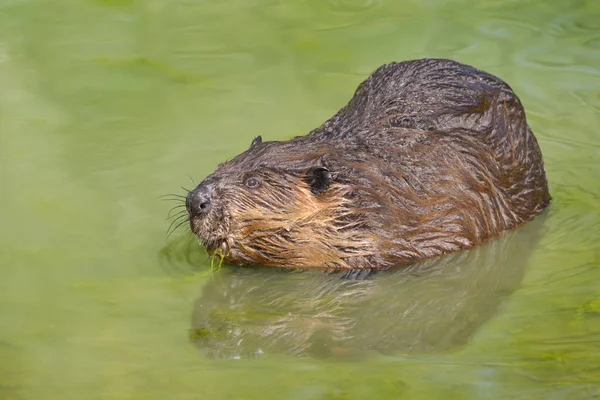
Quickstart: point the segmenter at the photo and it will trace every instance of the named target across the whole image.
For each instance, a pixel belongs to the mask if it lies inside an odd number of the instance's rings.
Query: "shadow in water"
[[[494,315],[507,297],[519,287],[528,260],[539,238],[544,219],[543,215],[519,229],[477,248],[406,268],[386,271],[362,280],[342,279],[340,274],[327,274],[319,271],[295,272],[270,269],[228,267],[214,273],[195,304],[191,325],[191,338],[207,355],[218,358],[248,358],[277,353],[322,357],[363,355],[372,352],[387,354],[403,354],[447,351],[468,342],[477,329]]]

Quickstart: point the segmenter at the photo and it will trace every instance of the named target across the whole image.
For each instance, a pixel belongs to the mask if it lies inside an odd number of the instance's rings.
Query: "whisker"
[[[166,236],[169,237],[169,236],[172,232],[171,233],[171,229],[173,226],[182,222],[187,222],[188,220],[188,218],[186,216],[182,215],[178,217],[173,219],[173,220],[168,227]],[[179,225],[176,226],[179,227]]]
[[[165,197],[160,200],[165,201],[169,201],[178,202],[185,205],[186,201],[184,198],[177,197],[173,197],[169,198]]]
[[[171,193],[170,193],[163,195],[159,196],[159,198],[166,198],[173,197],[185,199],[187,196],[179,194]]]
[[[174,216],[175,217],[174,220],[177,221],[181,220],[182,217],[185,217],[185,219],[188,219],[188,217],[187,213],[183,214],[185,213],[180,213]]]
[[[169,238],[171,234],[173,234],[175,231],[189,221],[188,220],[187,218],[183,220],[171,231],[171,232],[167,234],[167,238]]]
[[[186,174],[190,180],[193,186],[195,187],[197,186],[193,178],[188,174]]]
[[[170,217],[167,218],[167,220],[172,219],[178,219],[182,217],[183,216],[187,218],[188,217],[187,212],[180,212],[176,214],[175,214]]]
[[[186,195],[171,193],[166,194],[158,197],[164,201],[172,201],[180,203],[170,209],[167,216],[167,220],[173,218],[167,230],[166,238],[169,238],[176,230],[189,221],[189,219],[186,207],[187,193],[188,195],[191,191],[183,186],[181,187],[186,193]],[[194,186],[196,186],[192,177],[188,173],[187,175]]]
[[[160,199],[160,200],[165,201],[178,202],[182,204],[185,204],[186,202],[186,198],[175,195],[168,195],[173,197],[162,196]]]
[[[185,204],[185,201],[182,199],[160,199],[163,201],[180,202],[178,203]]]
[[[185,209],[185,205],[186,204],[181,204],[173,207],[169,210],[167,217],[167,219],[170,219],[172,217],[184,214],[185,213],[187,213],[187,209]],[[175,210],[183,207],[184,209],[182,210],[180,210],[175,213],[173,213]]]
[[[174,217],[178,217],[178,216],[187,214],[187,210],[180,210],[176,212],[173,211],[169,212],[166,219],[168,220]]]

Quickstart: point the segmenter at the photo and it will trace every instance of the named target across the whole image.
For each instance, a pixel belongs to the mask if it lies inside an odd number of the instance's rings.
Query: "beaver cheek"
[[[213,227],[212,214],[210,213],[202,217],[190,217],[190,226],[193,233],[199,237],[203,242],[207,242],[211,241],[214,231]]]
[[[202,228],[202,224],[203,225],[201,220],[197,218],[193,218],[191,219],[190,220],[190,228],[193,233],[199,236],[201,236],[202,232],[201,233]]]

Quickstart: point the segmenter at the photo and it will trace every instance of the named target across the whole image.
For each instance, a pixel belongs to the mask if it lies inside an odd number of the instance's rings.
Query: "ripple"
[[[517,20],[496,20],[480,25],[477,29],[480,33],[497,38],[518,37],[522,37],[523,33],[517,31],[522,31],[540,33],[541,31],[540,27],[532,24]]]
[[[10,56],[7,48],[4,44],[0,43],[0,64],[1,64],[10,60]]]
[[[596,37],[591,39],[590,39],[583,42],[582,44],[586,47],[600,48],[600,37]]]
[[[575,14],[564,15],[550,21],[549,25],[564,33],[572,34],[585,32],[596,33],[600,30],[600,15],[594,14],[577,13]]]
[[[535,50],[529,48],[519,52],[514,55],[514,59],[517,64],[526,67],[535,67],[554,70],[554,71],[569,72],[575,73],[578,77],[582,74],[591,75],[600,75],[600,68],[594,65],[579,64],[574,62],[565,54],[557,54],[550,52],[547,48],[543,47]]]
[[[190,233],[169,239],[163,248],[159,251],[159,260],[162,267],[171,277],[183,277],[193,275],[202,271],[206,271],[210,269],[210,258],[202,246],[198,242],[197,238]]]
[[[377,7],[381,4],[381,0],[330,0],[330,4],[334,10],[346,12],[351,12],[364,11],[368,9],[372,9]]]
[[[575,98],[579,101],[582,106],[587,107],[593,108],[596,112],[600,113],[600,101],[596,98],[591,98],[593,94],[579,90],[573,90],[568,92]],[[598,145],[589,143],[586,145],[591,146],[598,147]]]

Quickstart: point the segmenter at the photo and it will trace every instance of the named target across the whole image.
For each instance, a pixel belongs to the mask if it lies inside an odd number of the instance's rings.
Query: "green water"
[[[600,395],[600,9],[599,1],[435,1],[336,0],[264,1],[0,0],[0,365],[0,399],[599,399]],[[468,63],[504,78],[521,97],[544,154],[553,200],[551,208],[533,223],[484,247],[428,265],[422,271],[392,272],[368,281],[341,281],[323,275],[229,268],[210,274],[210,260],[182,228],[166,239],[170,203],[159,200],[164,193],[179,193],[211,172],[217,163],[240,153],[259,133],[266,140],[285,139],[316,127],[347,102],[359,82],[382,63],[424,57],[445,57]]]

